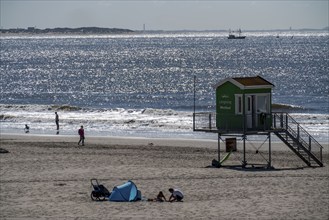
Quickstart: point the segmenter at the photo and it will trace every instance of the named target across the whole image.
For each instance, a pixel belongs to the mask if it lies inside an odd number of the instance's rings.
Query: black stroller
[[[103,201],[107,199],[110,195],[111,194],[105,186],[99,184],[97,179],[91,179],[91,184],[93,188],[93,191],[91,193],[91,199],[94,201]]]

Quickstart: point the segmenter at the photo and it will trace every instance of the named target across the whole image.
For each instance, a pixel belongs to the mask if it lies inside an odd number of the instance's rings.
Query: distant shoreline
[[[134,31],[128,29],[112,28],[87,27],[73,28],[54,28],[38,29],[33,27],[29,27],[26,29],[19,28],[15,29],[0,29],[0,33],[3,34],[14,34],[41,35],[52,35],[57,34],[61,35],[74,34],[84,35],[93,34],[124,34],[133,33]]]

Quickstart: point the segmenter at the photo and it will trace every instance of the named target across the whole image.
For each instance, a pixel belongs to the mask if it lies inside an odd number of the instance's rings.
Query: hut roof
[[[221,81],[215,85],[214,86],[215,89],[227,82],[230,82],[237,86],[241,89],[245,89],[264,88],[273,88],[274,86],[273,84],[263,78],[259,76],[254,76],[256,77],[243,77],[227,78]]]

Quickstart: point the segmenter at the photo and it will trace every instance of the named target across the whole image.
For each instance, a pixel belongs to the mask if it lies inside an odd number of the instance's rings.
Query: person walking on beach
[[[79,140],[78,144],[79,146],[81,141],[83,147],[84,145],[84,139],[85,139],[83,126],[81,126],[81,127],[78,131],[79,137],[80,135],[80,140]]]
[[[26,132],[24,133],[29,133],[29,127],[26,123],[25,126],[24,130]]]
[[[183,192],[177,189],[169,188],[169,193],[170,191],[171,195],[169,199],[169,202],[180,201],[178,202],[182,201],[182,200],[184,197]]]
[[[59,129],[59,117],[56,111],[55,113],[55,121],[57,128],[58,131]]]

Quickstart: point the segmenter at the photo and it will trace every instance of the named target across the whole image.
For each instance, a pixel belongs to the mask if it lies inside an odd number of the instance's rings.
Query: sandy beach
[[[310,168],[304,164],[282,143],[275,143],[272,147],[272,164],[275,169],[242,169],[231,167],[211,168],[211,161],[217,158],[217,142],[204,140],[157,139],[108,137],[87,137],[85,146],[77,146],[78,136],[45,136],[1,134],[1,147],[10,153],[0,154],[0,219],[161,219],[324,219],[329,219],[329,166],[328,145],[324,145],[324,167]],[[180,188],[185,194],[184,202],[169,203],[139,201],[127,203],[107,202],[95,202],[90,199],[91,189],[90,178],[96,178],[110,190],[128,180],[133,180],[145,198],[154,198],[161,189],[168,198],[169,196],[168,187]],[[266,147],[261,147],[259,154],[254,152],[255,147],[252,143],[247,157],[258,162],[266,157]],[[241,158],[238,152],[230,156],[225,163],[229,165],[239,164]]]

